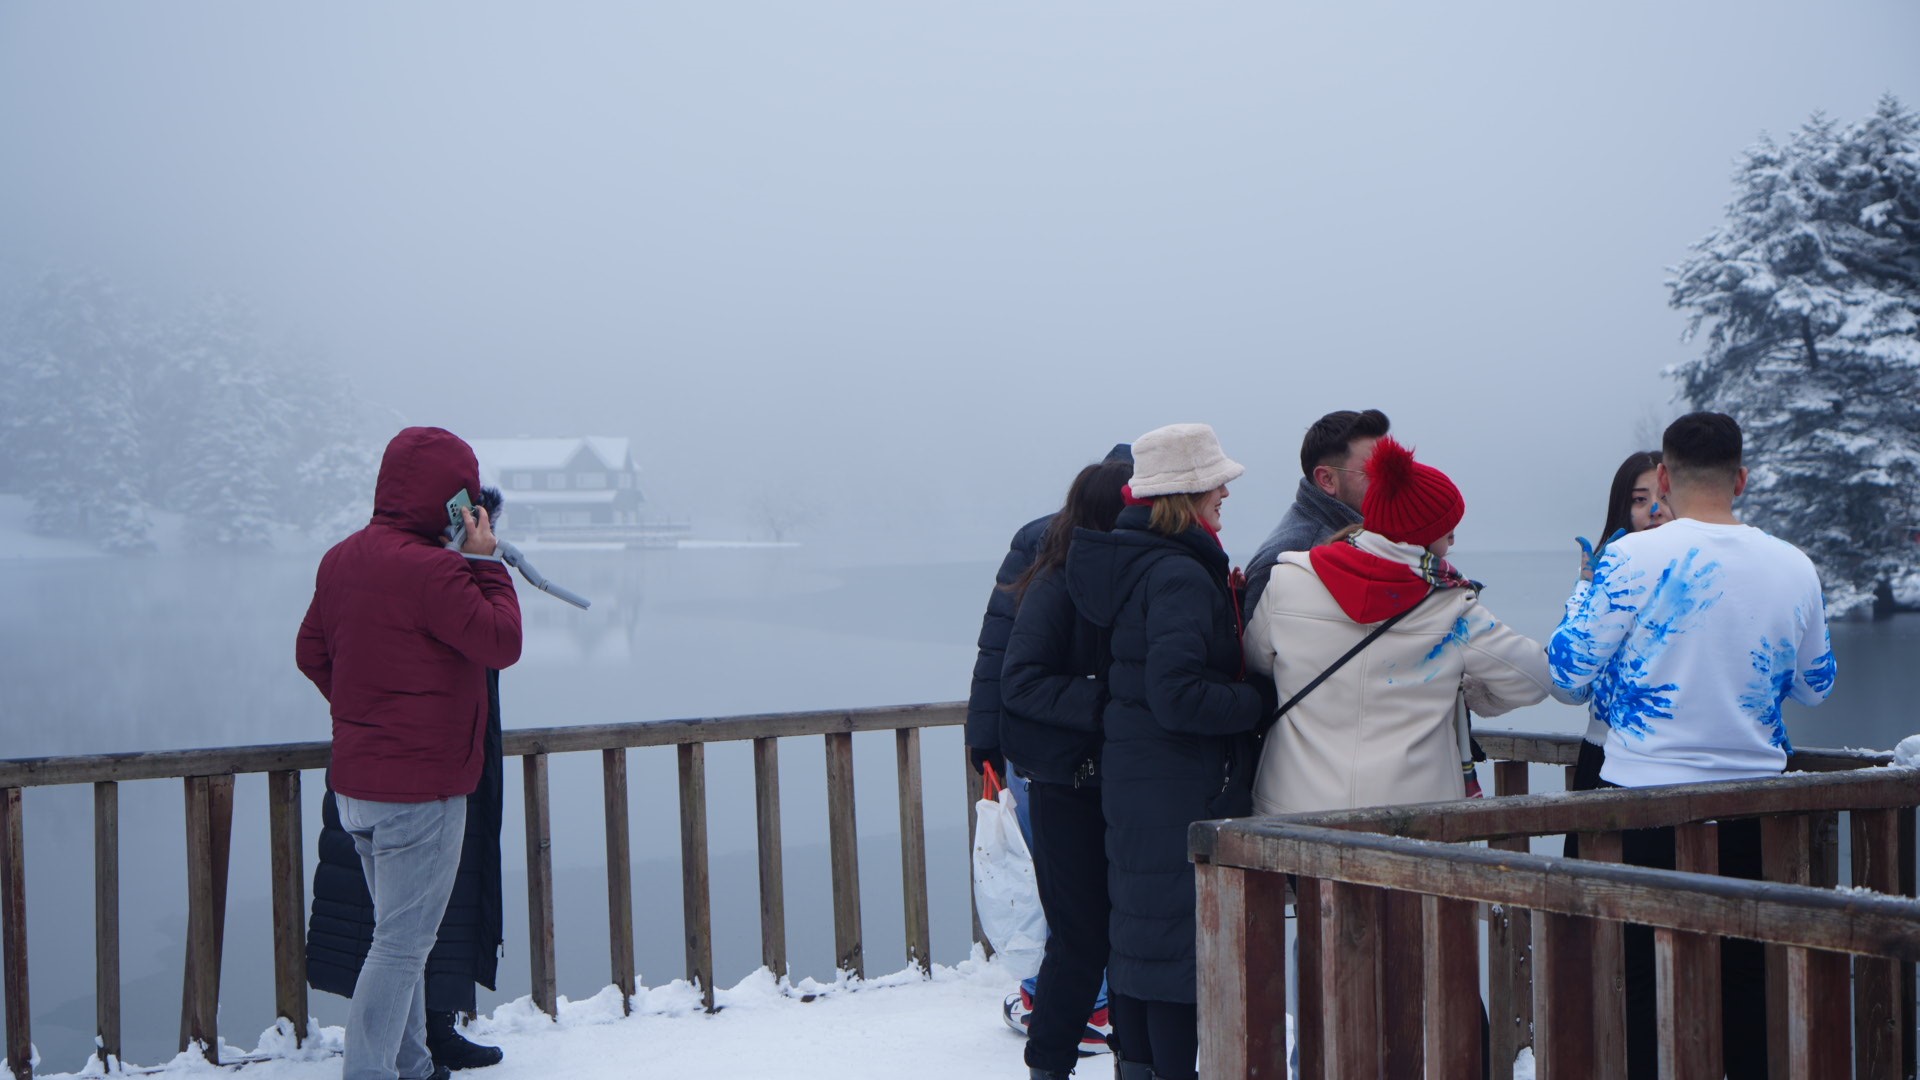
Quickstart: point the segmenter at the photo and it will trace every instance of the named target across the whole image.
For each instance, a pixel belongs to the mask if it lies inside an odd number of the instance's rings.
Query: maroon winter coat
[[[521,618],[510,574],[499,561],[469,558],[444,546],[445,502],[463,488],[479,493],[478,461],[468,444],[441,428],[405,428],[388,444],[380,468],[371,523],[330,549],[319,565],[314,596],[296,639],[296,664],[329,701],[334,730],[329,786],[339,794],[372,801],[419,802],[473,793],[481,773],[488,711],[486,668],[506,668],[518,659],[521,647]]]

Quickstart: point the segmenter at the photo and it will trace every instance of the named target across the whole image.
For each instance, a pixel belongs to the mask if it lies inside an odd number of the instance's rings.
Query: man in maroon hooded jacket
[[[343,827],[353,837],[376,908],[373,942],[355,987],[348,1022],[343,1080],[413,1080],[437,1075],[425,1039],[424,967],[456,877],[462,845],[466,800],[481,776],[488,707],[486,669],[511,666],[521,653],[520,613],[510,574],[497,556],[487,512],[461,509],[466,536],[458,551],[446,545],[447,503],[462,491],[480,491],[477,459],[468,444],[441,428],[404,429],[388,444],[380,467],[371,522],[327,552],[320,563],[314,596],[297,638],[296,663],[329,702],[334,727],[329,778]]]

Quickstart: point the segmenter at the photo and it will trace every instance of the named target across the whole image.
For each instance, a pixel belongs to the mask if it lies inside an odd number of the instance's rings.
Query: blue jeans
[[[356,983],[347,1023],[343,1080],[415,1080],[431,1076],[435,1067],[425,1041],[425,968],[457,874],[464,835],[467,799],[453,798],[416,803],[376,802],[335,794],[341,826],[353,839],[374,904],[375,924],[371,946]]]

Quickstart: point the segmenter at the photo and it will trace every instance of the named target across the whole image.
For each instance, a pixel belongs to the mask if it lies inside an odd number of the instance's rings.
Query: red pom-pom
[[[1415,466],[1413,452],[1389,435],[1378,440],[1365,466],[1371,487],[1378,490],[1380,496],[1390,500],[1409,487],[1414,478]]]

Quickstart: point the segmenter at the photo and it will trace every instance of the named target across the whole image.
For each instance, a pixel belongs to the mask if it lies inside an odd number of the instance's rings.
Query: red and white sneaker
[[[1109,1053],[1111,1049],[1108,1040],[1112,1030],[1110,1021],[1108,1008],[1100,1007],[1088,1019],[1079,1042],[1079,1054],[1090,1055]]]
[[[1009,1027],[1022,1036],[1028,1035],[1033,1003],[1030,993],[1023,987],[1018,991],[1007,996],[1003,1004],[1003,1016]]]

